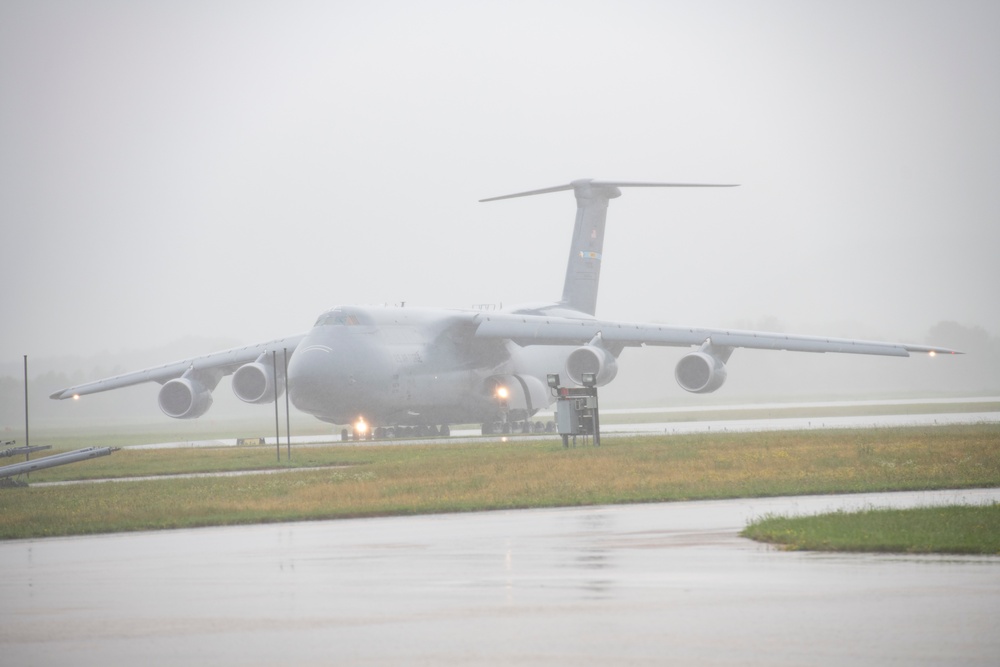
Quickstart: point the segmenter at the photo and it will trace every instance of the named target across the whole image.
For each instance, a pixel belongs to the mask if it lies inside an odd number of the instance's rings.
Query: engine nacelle
[[[688,392],[697,393],[712,393],[721,387],[727,378],[727,372],[724,361],[704,351],[699,351],[688,354],[681,358],[675,369],[675,378],[679,385]]]
[[[166,382],[159,391],[158,402],[161,411],[169,417],[181,419],[190,419],[202,416],[211,406],[213,402],[211,391],[199,382],[188,377],[181,377]]]
[[[246,364],[238,368],[233,375],[231,384],[235,395],[244,402],[255,404],[260,404],[273,402],[275,398],[275,378],[271,367],[258,361]],[[277,396],[282,395],[284,390],[283,386],[278,385]]]
[[[582,379],[583,373],[595,373],[596,386],[602,386],[612,381],[618,373],[617,361],[611,353],[601,347],[593,345],[584,345],[572,351],[566,361],[566,372],[571,381],[578,385],[583,385]]]

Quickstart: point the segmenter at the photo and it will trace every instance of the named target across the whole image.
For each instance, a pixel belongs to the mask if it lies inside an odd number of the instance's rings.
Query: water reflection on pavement
[[[864,507],[1000,501],[998,489],[591,507],[248,526],[0,543],[0,651],[4,664],[144,665],[205,664],[455,664],[592,665],[600,664],[819,665],[949,664],[994,665],[1000,661],[1000,558],[785,553],[738,537],[747,520],[768,513],[808,513]]]

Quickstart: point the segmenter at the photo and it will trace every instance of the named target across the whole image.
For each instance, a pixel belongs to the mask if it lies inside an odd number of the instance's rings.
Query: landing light
[[[367,432],[368,426],[362,417],[359,417],[354,426],[355,432],[361,435],[365,434]]]
[[[937,355],[936,351],[932,350],[929,352],[929,356],[933,357]]]
[[[496,395],[498,399],[504,400],[509,397],[509,390],[504,386],[499,386],[496,391]]]
[[[80,399],[80,395],[79,394],[75,394],[72,396],[73,400],[78,400]]]

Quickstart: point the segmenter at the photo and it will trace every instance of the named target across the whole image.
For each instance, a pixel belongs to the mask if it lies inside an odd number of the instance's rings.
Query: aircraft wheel
[[[443,424],[440,428],[440,435],[445,436],[450,436],[450,429],[449,425],[445,424]]]
[[[510,423],[506,422],[504,422],[502,426],[502,433],[505,434],[510,434],[511,432],[511,427]]]
[[[348,441],[349,439],[349,435],[348,431],[345,427],[341,432],[341,441]]]

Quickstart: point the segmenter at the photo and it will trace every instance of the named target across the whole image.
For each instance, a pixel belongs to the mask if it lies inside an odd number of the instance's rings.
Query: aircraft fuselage
[[[337,424],[352,423],[362,417],[368,424],[393,425],[422,425],[489,422],[500,418],[505,411],[512,419],[524,419],[552,402],[538,369],[559,373],[571,348],[548,346],[538,349],[524,348],[505,340],[475,338],[474,311],[388,307],[351,307],[338,307],[323,314],[298,345],[288,367],[288,391],[295,407],[324,421]],[[497,397],[498,386],[504,386],[510,394],[504,401]]]

